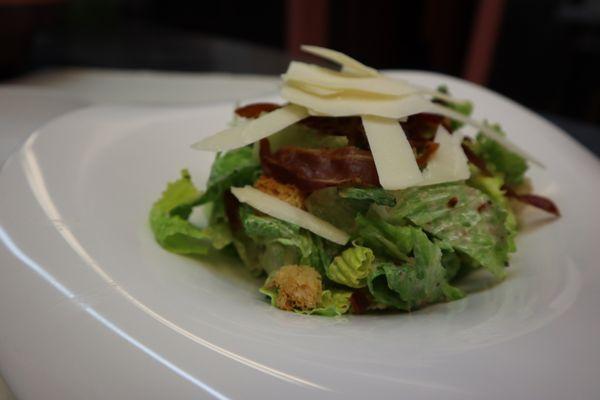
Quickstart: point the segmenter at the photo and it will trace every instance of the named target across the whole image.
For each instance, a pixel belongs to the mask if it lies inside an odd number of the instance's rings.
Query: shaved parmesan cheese
[[[539,166],[545,168],[543,164],[528,152],[523,150],[490,127],[482,123],[446,107],[432,103],[430,112],[451,118],[472,126],[478,129],[487,137],[496,141],[509,150],[533,162]]]
[[[277,109],[262,116],[252,121],[244,127],[242,135],[245,144],[249,144],[257,141],[281,130],[307,117],[308,113],[306,109],[297,105],[291,104],[284,107]]]
[[[400,98],[389,98],[371,97],[341,92],[338,96],[322,97],[308,93],[296,87],[285,85],[281,91],[281,96],[285,99],[292,103],[304,106],[310,110],[311,115],[327,115],[337,117],[341,116],[362,115],[372,115],[390,118],[398,119],[422,112],[425,112],[431,109],[431,102],[419,95],[413,95]]]
[[[286,82],[295,82],[317,86],[330,89],[345,90],[371,93],[392,96],[404,96],[421,92],[424,90],[418,89],[401,80],[394,80],[380,75],[373,77],[354,77],[350,76],[318,66],[300,62],[292,61],[290,64],[286,73],[282,75],[282,79]]]
[[[248,144],[256,142],[277,132],[307,117],[309,112],[304,108],[293,104],[291,104],[268,113],[241,126],[236,126],[217,133],[198,142],[192,145],[193,148],[200,150],[207,150],[218,151],[234,149]]]
[[[243,146],[242,137],[242,132],[247,124],[243,124],[241,125],[232,127],[219,132],[211,136],[205,138],[191,145],[191,147],[197,150],[201,150],[218,151],[234,149]]]
[[[468,161],[461,146],[462,140],[462,135],[456,132],[451,135],[442,125],[439,125],[434,141],[440,145],[429,161],[427,167],[423,172],[424,181],[417,183],[418,186],[437,184],[438,183],[465,180],[470,177],[470,171],[468,165]]]
[[[301,82],[290,82],[287,84],[291,84],[301,90],[318,96],[324,97],[328,97],[340,94],[341,90],[337,89],[332,89],[305,83]]]
[[[273,196],[267,194],[250,186],[243,187],[232,187],[231,191],[237,198],[240,202],[245,203],[258,210],[266,214],[278,219],[295,224],[337,244],[343,245],[347,243],[349,239],[349,235],[325,221],[307,212]]]
[[[401,126],[397,120],[371,116],[362,116],[362,122],[373,156],[380,182],[383,188],[387,190],[394,190],[403,189],[421,182],[423,178],[417,163],[412,149]]]
[[[378,76],[378,71],[361,63],[358,61],[340,52],[322,47],[306,45],[302,45],[301,50],[305,52],[322,58],[338,64],[342,66],[342,70],[345,72],[351,73],[358,76]]]

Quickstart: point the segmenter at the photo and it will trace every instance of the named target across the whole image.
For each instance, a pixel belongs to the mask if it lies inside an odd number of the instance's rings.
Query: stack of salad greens
[[[182,171],[180,179],[170,183],[150,211],[150,226],[158,243],[168,251],[182,255],[205,256],[215,252],[232,254],[255,275],[264,277],[265,283],[260,290],[273,305],[289,311],[330,316],[387,309],[410,311],[430,304],[458,300],[466,295],[457,285],[467,274],[483,269],[500,281],[505,275],[510,253],[514,252],[518,223],[513,206],[517,200],[557,215],[559,211],[550,200],[529,193],[529,185],[525,177],[528,166],[526,160],[503,140],[504,134],[498,125],[486,125],[474,139],[465,138],[458,142],[459,161],[467,165],[467,179],[448,179],[442,183],[415,185],[396,190],[385,189],[377,179],[383,170],[373,157],[369,144],[372,138],[365,133],[360,117],[310,116],[304,111],[287,107],[285,118],[292,122],[257,140],[217,154],[204,192],[195,187],[187,170]],[[425,170],[441,144],[434,140],[441,130],[460,140],[460,134],[454,133],[473,109],[470,102],[444,102],[449,96],[446,88],[440,87],[432,102],[445,106],[443,116],[420,112],[381,127],[399,129],[406,136],[421,172]],[[260,103],[236,109],[236,122],[242,125],[275,112],[281,105]],[[364,79],[379,79],[370,69],[345,56],[341,60],[349,70],[368,74]],[[208,216],[208,225],[201,227],[189,222],[194,207],[201,207]],[[232,137],[244,137],[243,130],[234,127],[220,134],[230,146]],[[307,85],[305,89],[329,101],[330,90]],[[339,79],[358,85],[342,71]],[[241,195],[245,189],[255,200],[249,201]],[[273,116],[271,128],[280,122]],[[254,125],[252,136],[259,129]]]
[[[514,238],[517,232],[517,220],[503,188],[505,184],[518,185],[523,183],[527,165],[524,159],[482,135],[478,135],[476,140],[468,145],[492,174],[486,175],[471,163],[472,173],[470,180],[392,191],[368,187],[329,187],[314,191],[304,201],[309,212],[349,233],[352,239],[346,247],[335,244],[295,225],[260,213],[243,204],[238,206],[240,229],[234,232],[228,219],[224,198],[231,187],[253,185],[262,173],[260,160],[253,146],[246,146],[220,154],[215,158],[205,192],[200,192],[192,183],[189,173],[184,170],[180,179],[169,184],[159,200],[153,206],[150,215],[150,224],[158,243],[173,253],[204,256],[214,251],[229,251],[235,253],[247,268],[257,275],[273,275],[280,267],[288,265],[308,265],[320,273],[323,285],[322,300],[316,308],[296,311],[310,314],[337,315],[350,311],[362,312],[372,309],[393,308],[409,311],[429,304],[459,299],[466,295],[454,285],[457,280],[475,270],[483,267],[500,280],[504,276],[510,253],[515,251]],[[279,134],[276,140],[297,139],[295,145],[325,146],[336,145],[334,138],[304,131],[305,127],[299,125]],[[205,205],[209,214],[209,225],[201,229],[188,221],[192,207]],[[277,290],[265,288],[261,291],[275,301]]]

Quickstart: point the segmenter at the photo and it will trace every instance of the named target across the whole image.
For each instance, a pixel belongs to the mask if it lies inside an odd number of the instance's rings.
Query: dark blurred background
[[[216,71],[270,74],[281,73],[291,57],[298,57],[299,43],[319,44],[343,51],[374,67],[430,70],[455,75],[487,86],[553,118],[596,124],[600,122],[600,0],[432,0],[412,1],[374,0],[270,0],[264,1],[100,0],[0,0],[0,83],[41,69],[66,66],[187,71]]]

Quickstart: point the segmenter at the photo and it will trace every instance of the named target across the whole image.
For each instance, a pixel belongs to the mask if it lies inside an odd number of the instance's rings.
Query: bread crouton
[[[277,289],[277,296],[275,300],[275,304],[278,308],[289,311],[294,310],[311,310],[317,307],[322,297],[322,286],[321,275],[313,268],[309,266],[293,265],[288,265],[282,267],[271,276],[266,285],[266,289]]]
[[[263,192],[278,198],[298,208],[304,208],[304,195],[295,185],[281,183],[274,179],[261,174],[258,180],[254,184],[255,188]]]

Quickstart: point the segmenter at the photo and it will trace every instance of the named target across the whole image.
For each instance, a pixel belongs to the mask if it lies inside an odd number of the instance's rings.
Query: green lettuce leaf
[[[466,116],[471,116],[473,109],[473,103],[469,101],[459,103],[451,103],[443,102],[444,106],[449,108]],[[455,131],[463,126],[463,123],[452,119],[451,126],[451,131]],[[450,94],[448,89],[446,85],[440,85],[437,90],[443,93]]]
[[[284,265],[295,264],[311,266],[324,276],[325,267],[330,264],[333,252],[339,251],[339,246],[331,243],[326,243],[319,237],[295,225],[272,217],[255,215],[242,207],[240,215],[245,234],[265,249],[258,257],[258,261],[261,267],[269,273]]]
[[[462,267],[462,262],[459,255],[455,251],[451,250],[442,250],[442,256],[441,261],[442,265],[446,271],[446,278],[448,282],[451,282],[454,278],[458,276],[460,271]]]
[[[171,212],[181,205],[189,203],[200,196],[201,194],[191,181],[191,177],[188,170],[185,169],[181,171],[181,178],[173,182],[169,182],[160,199],[155,202],[152,207],[151,214],[152,215],[164,214],[171,215],[175,213]],[[187,214],[176,214],[183,218],[187,219],[191,211],[191,208]]]
[[[523,183],[524,175],[528,168],[526,160],[519,155],[510,151],[496,141],[481,134],[477,134],[477,139],[474,145],[474,151],[485,161],[488,168],[492,173],[502,175],[508,185],[515,186]],[[498,124],[490,126],[500,134],[505,135]]]
[[[323,291],[321,300],[318,306],[311,310],[294,310],[295,313],[307,315],[318,315],[331,317],[343,315],[343,314],[347,313],[350,308],[350,298],[353,292],[341,290],[334,289]],[[272,306],[276,307],[277,289],[267,289],[265,286],[258,290],[268,297]]]
[[[259,254],[258,265],[268,274],[276,270],[285,265],[291,265],[301,263],[302,257],[299,253],[304,249],[302,248],[289,245],[285,245],[277,241],[265,242],[262,252]]]
[[[384,261],[377,264],[373,272],[368,279],[368,289],[378,302],[404,310],[408,311],[416,309],[426,305],[442,301],[449,301],[464,297],[463,292],[447,283],[446,276],[446,271],[441,262],[442,253],[439,247],[430,240],[424,232],[417,228],[412,228],[414,240],[413,256],[415,257],[400,265]]]
[[[322,134],[311,128],[299,123],[296,123],[272,135],[268,138],[271,149],[274,152],[284,147],[289,146],[308,148],[336,148],[348,145],[348,138],[344,136]]]
[[[326,276],[333,281],[346,286],[354,288],[360,288],[367,286],[367,278],[371,272],[372,268],[372,264],[375,258],[371,249],[361,246],[354,246],[343,251],[340,255],[336,256],[326,269]]]
[[[450,183],[424,187],[411,188],[395,193],[398,201],[397,206],[391,209],[385,219],[392,224],[402,224],[408,221],[420,227],[438,239],[446,242],[454,248],[468,255],[499,278],[505,276],[505,267],[508,263],[508,254],[511,249],[509,235],[506,226],[507,211],[492,201],[482,192],[463,183]],[[454,207],[448,205],[451,199],[456,200]]]
[[[191,224],[187,219],[190,211],[174,213],[182,204],[188,204],[200,194],[191,181],[191,178],[187,170],[183,170],[180,179],[169,184],[159,200],[155,202],[151,209],[149,219],[150,225],[156,240],[162,247],[174,253],[192,255],[190,254],[205,255],[212,249],[221,249],[231,243],[231,233],[227,224],[221,223],[202,229]]]
[[[515,214],[512,209],[503,189],[504,183],[504,179],[500,176],[487,176],[478,172],[471,175],[470,179],[466,183],[480,190],[490,197],[491,200],[505,210],[507,214],[505,225],[508,235],[508,240],[509,252],[514,252],[516,249],[515,238],[518,232],[518,222]]]
[[[251,273],[256,276],[259,276],[263,273],[264,269],[261,265],[261,256],[265,251],[264,246],[259,244],[241,232],[236,232],[233,238],[233,244],[238,256]]]
[[[359,212],[366,212],[371,202],[367,201],[341,197],[336,187],[330,187],[315,191],[308,196],[305,201],[305,206],[310,213],[328,222],[346,232],[351,233],[356,229],[355,218]]]
[[[355,241],[370,248],[380,257],[388,257],[400,261],[407,261],[409,253],[413,250],[414,242],[414,229],[409,226],[401,226],[389,223],[385,221],[378,215],[374,212],[370,211],[365,215],[359,214],[356,218],[357,229],[356,230]]]
[[[261,170],[260,163],[253,151],[251,147],[242,147],[225,153],[219,153],[212,165],[205,192],[190,204],[191,207],[214,201],[221,200],[224,192],[233,186],[242,186],[253,183],[259,177]]]
[[[365,201],[369,203],[374,203],[380,205],[392,207],[396,204],[396,200],[392,193],[381,188],[359,188],[347,188],[340,190],[338,194],[341,198],[348,199],[360,200]]]
[[[336,290],[333,289],[329,290],[324,290],[323,293],[320,305],[308,314],[312,314],[326,316],[338,316],[347,313],[351,305],[350,300],[352,293],[351,291]]]
[[[374,204],[385,206],[393,206],[395,203],[395,197],[392,193],[380,188],[350,188],[338,189],[334,187],[330,187],[324,189],[318,190],[309,195],[305,201],[306,208],[312,214],[349,233],[354,233],[357,227],[355,220],[358,214],[367,212],[370,206]]]

